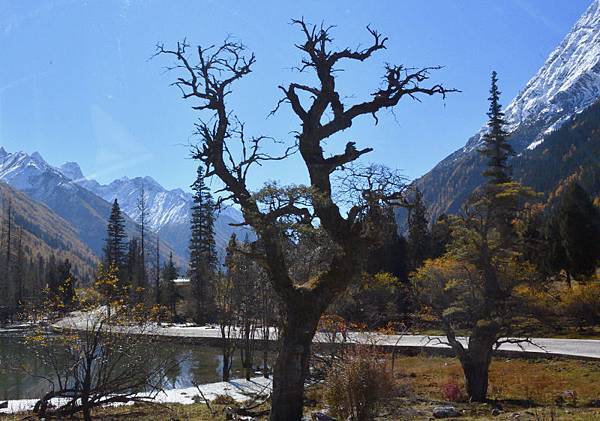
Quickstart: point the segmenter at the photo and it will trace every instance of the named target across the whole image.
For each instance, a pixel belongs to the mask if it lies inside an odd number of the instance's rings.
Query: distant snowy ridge
[[[76,163],[71,162],[61,165],[59,169],[63,175],[72,178],[74,182],[107,201],[112,203],[116,198],[123,212],[139,224],[141,220],[140,201],[142,188],[144,192],[146,209],[146,224],[151,231],[159,234],[160,238],[167,242],[181,256],[185,258],[188,254],[188,246],[191,233],[190,226],[193,197],[191,193],[178,188],[169,190],[160,185],[156,180],[149,176],[132,178],[123,177],[104,185],[94,180],[86,179],[80,168]],[[232,225],[243,221],[243,217],[240,211],[231,207],[220,209],[215,222],[215,237],[218,255],[224,259],[225,248],[230,237],[234,232],[242,241],[247,236],[251,239],[255,238],[254,234],[246,228]]]
[[[542,131],[528,144],[516,145],[518,149],[527,148],[532,149],[543,142],[544,136],[557,129],[573,115],[580,112],[594,103],[600,96],[600,0],[594,0],[560,44],[552,51],[542,67],[505,109],[505,114],[509,132],[514,132],[523,125],[541,125]],[[471,152],[481,143],[483,134],[488,129],[484,126],[478,133],[469,140],[461,152]]]

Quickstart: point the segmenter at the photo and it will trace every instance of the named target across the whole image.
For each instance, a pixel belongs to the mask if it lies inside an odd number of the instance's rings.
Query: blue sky
[[[124,176],[150,175],[169,188],[188,188],[195,175],[195,163],[188,158],[196,115],[180,97],[178,90],[168,85],[176,75],[163,72],[170,61],[164,57],[149,60],[158,41],[170,46],[185,37],[194,44],[210,45],[231,35],[245,43],[258,56],[253,73],[237,85],[229,105],[245,123],[249,134],[265,134],[289,143],[299,122],[286,107],[270,119],[266,117],[281,95],[276,86],[297,80],[300,76],[291,69],[302,57],[293,44],[303,40],[298,30],[289,24],[291,18],[303,17],[308,21],[335,24],[335,45],[340,47],[364,45],[371,40],[364,28],[368,23],[389,37],[388,48],[366,64],[346,66],[339,83],[350,103],[361,99],[378,86],[385,62],[415,66],[445,65],[444,69],[433,74],[433,80],[463,91],[446,98],[426,98],[420,103],[406,99],[392,112],[383,112],[377,127],[368,116],[326,144],[329,151],[342,150],[347,141],[356,141],[358,147],[373,146],[376,151],[363,157],[365,162],[378,162],[403,171],[408,178],[419,177],[460,146],[485,122],[486,101],[491,69],[499,72],[504,105],[516,95],[587,7],[591,0],[430,0],[426,2],[392,1],[154,1],[118,0],[76,1],[62,0],[27,2],[16,0],[0,1],[0,44],[3,48],[0,70],[0,144],[10,150],[39,151],[52,165],[76,160],[85,172],[103,183]],[[258,168],[250,175],[253,189],[270,179],[302,184],[307,178],[299,159]]]

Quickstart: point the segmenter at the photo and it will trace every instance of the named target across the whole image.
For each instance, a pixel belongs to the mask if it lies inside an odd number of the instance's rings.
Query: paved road
[[[498,350],[510,353],[514,352],[530,354],[561,356],[567,356],[583,358],[600,359],[600,340],[564,339],[540,338],[531,338],[531,343],[521,343],[521,348],[518,344],[506,343],[501,345]],[[352,333],[348,334],[348,342],[359,343],[370,343],[388,347],[411,348],[449,348],[447,344],[442,343],[446,338],[439,336],[411,335],[396,336],[371,333]],[[159,334],[166,337],[174,337],[195,340],[220,338],[220,332],[218,328],[204,327],[162,326],[151,330],[153,334]],[[329,342],[325,334],[316,334],[315,343]],[[459,338],[463,343],[467,342],[466,338]],[[271,338],[276,336],[272,333]]]

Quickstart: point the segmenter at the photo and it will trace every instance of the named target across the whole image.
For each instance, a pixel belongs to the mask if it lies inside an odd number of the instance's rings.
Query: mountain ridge
[[[575,117],[594,105],[600,97],[600,0],[594,0],[557,47],[549,55],[542,66],[504,110],[510,142],[517,155],[511,158],[511,163],[520,165],[519,160],[530,159],[537,153],[542,153],[545,149],[540,147],[546,139]],[[468,139],[465,145],[442,160],[428,172],[414,181],[413,186],[419,188],[429,209],[432,220],[443,213],[456,213],[472,191],[483,183],[482,173],[485,163],[477,151],[482,143],[482,137],[488,128],[484,125],[480,130]],[[406,212],[399,211],[397,217],[401,231],[406,228]],[[526,184],[528,176],[524,172],[521,181]]]
[[[106,232],[107,221],[111,210],[112,204],[67,177],[58,168],[47,163],[39,153],[35,152],[30,155],[22,151],[10,153],[1,147],[0,152],[0,181],[4,181],[12,187],[24,193],[30,198],[45,205],[72,225],[77,231],[80,238],[98,257],[102,256]],[[182,267],[186,265],[186,259],[178,255],[169,244],[162,240],[160,248],[164,260],[173,250],[176,263]],[[132,237],[138,234],[139,228],[134,220],[125,215],[125,224],[128,235]],[[156,240],[150,237],[149,241],[153,244]],[[149,236],[155,238],[153,234]]]

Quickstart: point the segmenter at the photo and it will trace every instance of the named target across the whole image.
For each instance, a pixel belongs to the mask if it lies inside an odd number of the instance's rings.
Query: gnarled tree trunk
[[[485,402],[487,398],[490,359],[485,356],[471,356],[461,361],[461,364],[464,372],[465,382],[467,394],[471,402]]]
[[[496,332],[489,331],[490,329],[483,332],[476,330],[469,339],[468,349],[459,354],[459,358],[463,369],[465,379],[466,391],[470,401],[475,402],[487,402],[487,396],[489,377],[489,367],[491,363],[494,343],[496,342]]]
[[[309,372],[311,345],[322,312],[312,300],[305,299],[295,303],[292,308],[288,308],[288,316],[283,330],[280,350],[274,367],[272,405],[270,416],[270,421],[279,421],[300,420],[302,416],[304,392],[304,384]]]

